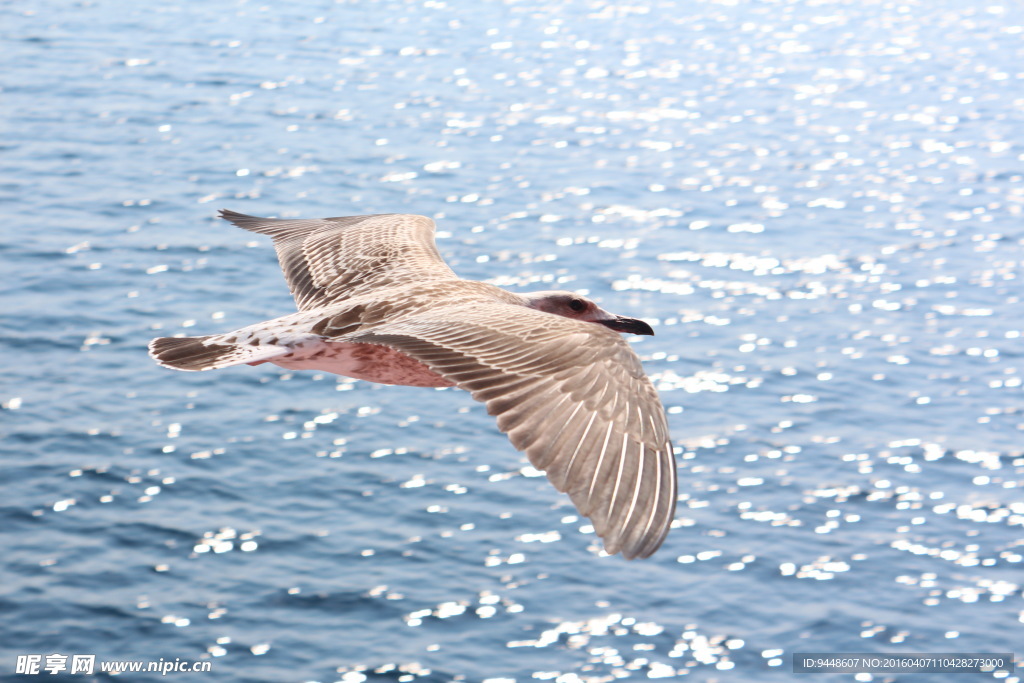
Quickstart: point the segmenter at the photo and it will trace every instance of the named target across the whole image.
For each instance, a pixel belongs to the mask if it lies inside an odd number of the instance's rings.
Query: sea
[[[660,679],[702,682],[1021,681],[1024,625],[1024,4],[1007,0],[36,0],[0,4],[0,645],[0,680],[106,681],[587,683]],[[605,556],[588,520],[508,443],[484,408],[463,391],[386,386],[268,365],[189,374],[158,367],[145,352],[151,337],[225,332],[295,310],[269,240],[215,218],[221,208],[262,216],[317,217],[403,212],[434,218],[439,250],[458,275],[519,291],[567,289],[590,295],[609,311],[649,321],[657,335],[629,340],[665,403],[679,467],[679,513],[664,546],[649,560]],[[907,673],[907,657],[999,656],[983,673]],[[794,673],[807,652],[827,661],[864,652],[905,668]]]

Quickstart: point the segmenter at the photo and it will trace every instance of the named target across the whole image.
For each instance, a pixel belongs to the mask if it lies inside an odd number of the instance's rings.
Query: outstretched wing
[[[598,324],[573,320],[518,306],[496,303],[444,307],[421,316],[386,324],[346,340],[387,345],[408,354],[483,402],[515,447],[525,452],[533,466],[544,471],[557,489],[567,492],[580,513],[590,518],[608,553],[622,552],[626,558],[647,557],[659,548],[673,520],[676,501],[676,466],[663,407],[636,354],[618,334]]]
[[[299,310],[310,310],[372,289],[407,283],[457,279],[437,250],[434,239],[435,222],[421,215],[390,214],[299,220],[263,218],[222,210],[220,216],[241,228],[272,237],[279,261]]]

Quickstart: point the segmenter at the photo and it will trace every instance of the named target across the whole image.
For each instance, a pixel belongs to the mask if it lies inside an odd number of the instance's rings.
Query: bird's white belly
[[[449,387],[453,384],[406,354],[386,346],[361,343],[319,342],[314,344],[304,345],[285,356],[280,356],[269,361],[283,368],[301,370],[317,370],[382,384],[427,387]]]

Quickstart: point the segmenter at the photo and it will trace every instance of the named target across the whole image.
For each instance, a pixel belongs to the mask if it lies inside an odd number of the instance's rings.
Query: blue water
[[[0,580],[0,678],[14,678],[17,654],[95,654],[99,660],[211,660],[212,674],[124,675],[121,680],[312,681],[600,681],[670,677],[696,681],[789,681],[795,652],[1021,652],[1024,632],[1024,396],[1022,392],[1024,217],[1022,81],[1024,10],[1014,2],[610,2],[326,2],[41,0],[0,6],[4,69],[0,73],[2,235]],[[268,241],[213,218],[220,207],[261,215],[316,217],[402,211],[435,217],[441,251],[460,275],[522,290],[562,287],[588,292],[610,310],[650,321],[658,335],[634,343],[666,404],[681,467],[678,526],[652,560],[603,557],[584,520],[502,437],[482,408],[462,392],[386,387],[266,366],[189,375],[158,368],[144,352],[152,336],[226,331],[294,309]],[[1021,680],[999,672],[972,675],[806,675],[807,681]]]

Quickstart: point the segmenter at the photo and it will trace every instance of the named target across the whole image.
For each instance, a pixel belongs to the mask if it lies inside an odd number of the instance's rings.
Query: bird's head
[[[643,320],[614,315],[606,311],[589,299],[581,295],[566,291],[544,291],[524,295],[527,300],[528,306],[534,309],[573,319],[600,324],[619,332],[643,335],[654,335],[654,330]]]

